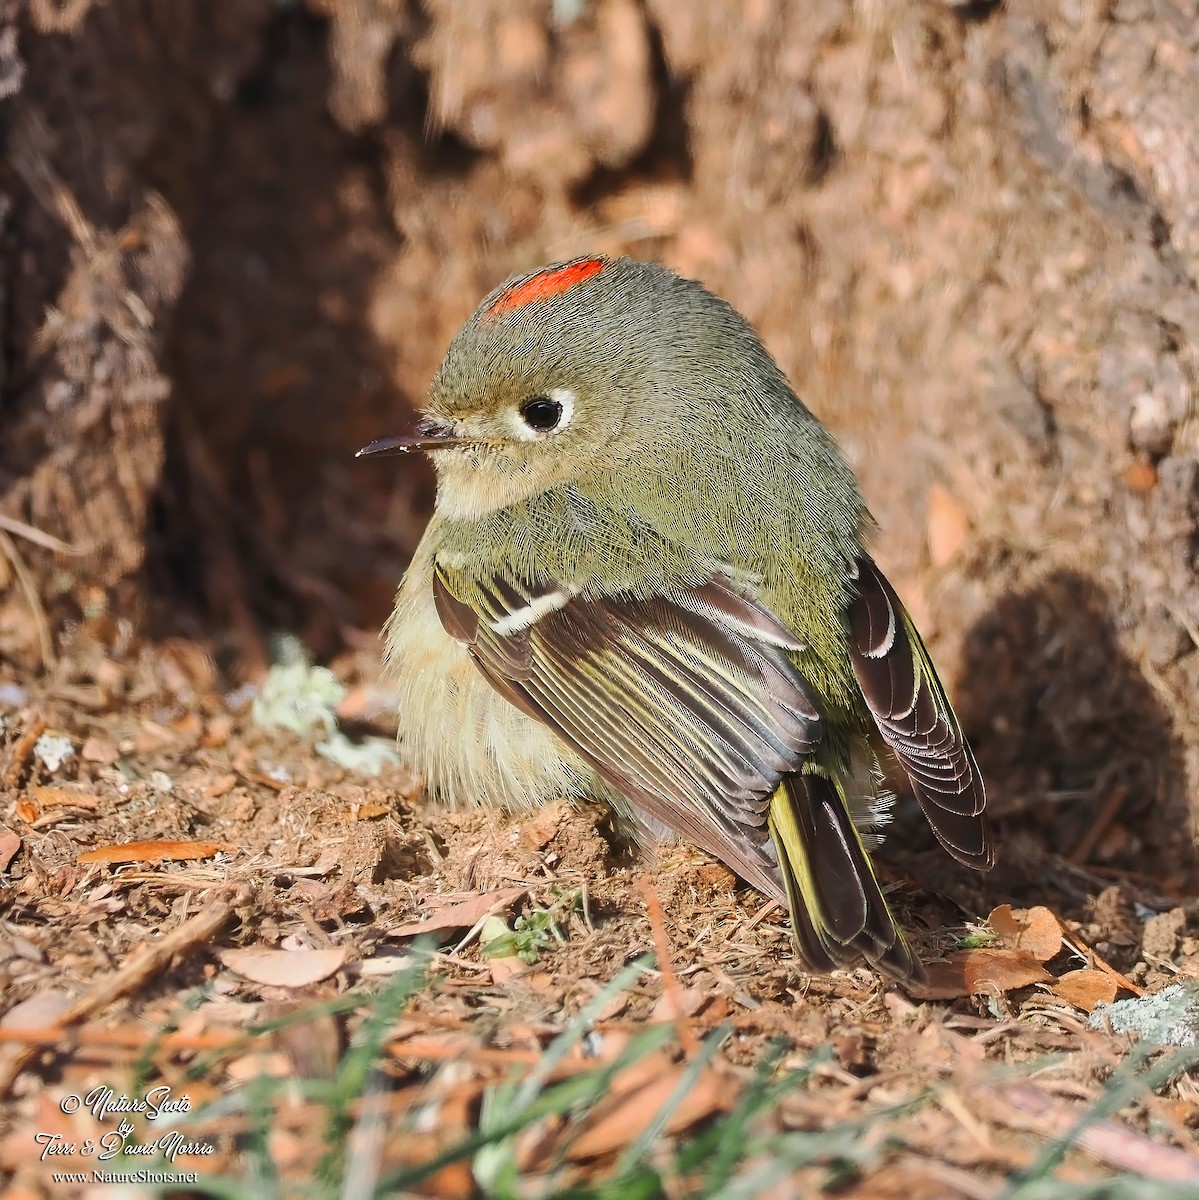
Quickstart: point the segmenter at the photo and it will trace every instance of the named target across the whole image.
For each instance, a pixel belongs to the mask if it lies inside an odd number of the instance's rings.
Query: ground
[[[0,339],[0,1095],[0,1167],[11,1195],[70,1194],[50,1174],[95,1167],[78,1148],[118,1127],[119,1113],[63,1112],[93,1086],[190,1096],[182,1130],[214,1151],[179,1153],[174,1166],[255,1194],[390,1186],[419,1194],[575,1194],[947,1196],[1136,1195],[1140,1175],[1195,1189],[1199,1097],[1185,1059],[1088,1019],[1096,1003],[1199,978],[1195,813],[1199,812],[1199,423],[1198,25],[1178,5],[1142,0],[1096,5],[598,0],[591,3],[334,0],[147,7],[130,0],[0,0]],[[431,505],[431,476],[418,462],[354,464],[353,450],[406,424],[447,341],[480,296],[512,272],[592,250],[654,258],[702,281],[742,310],[857,468],[879,528],[875,552],[927,635],[987,778],[1000,853],[986,878],[953,867],[906,804],[879,864],[931,972],[920,995],[863,971],[810,977],[792,955],[784,915],[697,852],[675,847],[653,866],[635,860],[597,812],[554,808],[526,819],[432,807],[399,765],[373,775],[315,752],[322,737],[263,726],[253,704],[285,630],[341,681],[340,726],[354,740],[395,729],[376,634]],[[137,1112],[130,1140],[148,1145],[158,1128]],[[77,1151],[40,1157],[39,1133]]]
[[[365,1170],[370,1181],[412,1173],[415,1194],[467,1195],[489,1168],[465,1141],[487,1113],[484,1095],[534,1069],[546,1085],[572,1080],[602,1097],[575,1121],[538,1111],[496,1153],[518,1165],[521,1196],[618,1182],[622,1156],[686,1082],[637,1170],[658,1172],[668,1195],[721,1195],[708,1153],[693,1163],[686,1154],[751,1103],[762,1063],[782,1095],[750,1110],[746,1137],[733,1136],[728,1171],[741,1181],[788,1166],[778,1182],[738,1194],[786,1195],[827,1184],[846,1196],[1045,1195],[1013,1180],[1096,1181],[1137,1172],[1196,1184],[1198,1093],[1184,1061],[1163,1052],[1132,1062],[1161,1076],[1155,1093],[1129,1071],[1129,1036],[1087,1027],[1095,1002],[1199,977],[1194,905],[1166,882],[1094,864],[1095,830],[1061,854],[1022,821],[1001,825],[1003,855],[1020,863],[984,881],[956,868],[905,821],[882,858],[884,876],[930,968],[931,988],[907,991],[865,970],[812,977],[793,956],[785,914],[695,850],[673,847],[651,869],[619,843],[598,811],[555,806],[526,819],[429,806],[417,781],[393,764],[377,776],[346,770],[313,750],[314,739],[264,725],[248,689],[222,693],[211,661],[191,643],[143,644],[123,621],[101,613],[74,631],[53,674],[33,686],[4,680],[5,989],[0,1083],[9,1091],[0,1160],[14,1196],[60,1195],[52,1171],[137,1169],[140,1160],[96,1158],[119,1118],[99,1111],[63,1112],[63,1102],[108,1086],[120,1096],[186,1098],[186,1146],[166,1169],[241,1181],[239,1195],[251,1195],[255,1122],[265,1127],[264,1159],[286,1195],[303,1179],[338,1178],[358,1149],[372,1096],[391,1129]],[[388,732],[373,644],[340,659],[342,725],[357,737]],[[1058,1166],[1044,1152],[1086,1112],[1099,1122]],[[367,1037],[372,1013],[383,1015],[367,1066],[348,1067],[351,1039]],[[128,1141],[147,1146],[163,1133],[139,1113]],[[1112,1096],[1128,1142],[1117,1142],[1101,1120]],[[78,1151],[40,1160],[39,1134]],[[555,1037],[574,1030],[560,1059],[547,1052]],[[998,939],[978,938],[989,909]],[[68,758],[55,760],[53,737],[66,738]]]

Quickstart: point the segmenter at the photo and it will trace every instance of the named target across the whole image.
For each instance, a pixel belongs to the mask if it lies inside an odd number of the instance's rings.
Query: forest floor
[[[475,0],[0,2],[0,632],[0,1189],[5,1197],[125,1196],[102,1181],[147,1171],[173,1196],[840,1197],[995,1200],[1199,1196],[1199,578],[1199,69],[1199,28],[1181,4],[1113,4]],[[985,878],[955,866],[904,803],[877,863],[930,974],[919,994],[863,970],[811,977],[794,958],[785,914],[698,853],[679,847],[646,865],[617,842],[600,812],[551,808],[523,818],[435,808],[387,752],[396,730],[375,636],[433,503],[428,463],[354,462],[355,449],[408,423],[451,336],[482,295],[510,274],[580,253],[630,253],[698,279],[741,311],[842,447],[881,526],[876,552],[934,652],[988,784],[1000,860]],[[291,630],[333,674],[269,665],[268,629]]]
[[[0,959],[7,1013],[0,1022],[0,1086],[7,1095],[0,1161],[10,1198],[89,1193],[61,1174],[157,1172],[175,1195],[808,1195],[824,1189],[855,1197],[1195,1195],[1199,1182],[1197,1051],[1147,1049],[1089,1012],[1100,1003],[1199,979],[1196,907],[1158,881],[1091,867],[1087,844],[1037,863],[1050,904],[1012,909],[1007,894],[914,842],[904,821],[881,857],[883,875],[931,970],[920,995],[863,970],[809,976],[792,956],[785,914],[696,851],[671,848],[652,869],[614,843],[599,812],[553,807],[526,818],[435,809],[401,768],[372,760],[391,721],[372,643],[334,663],[334,675],[277,666],[264,686],[225,693],[207,655],[187,641],[140,645],[125,623],[101,613],[77,629],[55,670],[38,686],[0,679]],[[1000,845],[1030,854],[1033,837],[1002,828]],[[291,713],[318,728],[308,736],[270,725]]]

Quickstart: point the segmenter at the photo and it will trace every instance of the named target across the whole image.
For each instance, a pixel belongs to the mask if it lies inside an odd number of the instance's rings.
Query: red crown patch
[[[607,264],[603,258],[587,258],[544,271],[513,285],[502,293],[487,310],[489,316],[498,316],[518,309],[528,304],[544,300],[562,293],[600,272]]]

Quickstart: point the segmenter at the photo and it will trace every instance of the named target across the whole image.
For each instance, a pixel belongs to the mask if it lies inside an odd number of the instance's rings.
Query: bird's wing
[[[777,791],[771,806],[770,825],[780,849],[780,861],[786,885],[795,941],[802,955],[814,969],[828,971],[852,962],[858,954],[901,981],[921,978],[921,966],[890,910],[854,823],[840,782],[817,769],[787,776]]]
[[[987,869],[994,863],[994,853],[985,819],[985,790],[979,769],[921,638],[893,588],[868,556],[858,559],[857,593],[848,610],[853,662],[858,683],[883,738],[900,760],[923,812],[939,840],[956,859],[974,868]]]
[[[585,596],[552,582],[526,584],[503,578],[472,580],[438,566],[433,583],[436,608],[446,632],[466,645],[491,686],[520,709],[551,727],[607,781],[649,815],[716,856],[765,893],[783,900],[785,891],[766,821],[771,796],[783,775],[796,770],[821,739],[821,717],[811,691],[786,654],[803,647],[767,608],[718,575],[700,586],[650,598]]]

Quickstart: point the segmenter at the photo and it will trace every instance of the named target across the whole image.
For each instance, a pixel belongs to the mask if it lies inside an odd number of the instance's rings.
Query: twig
[[[0,787],[11,788],[16,785],[18,778],[38,739],[47,727],[47,722],[39,715],[17,740],[10,753],[8,762],[0,779]]]
[[[1144,989],[1135,984],[1120,972],[1106,962],[1096,950],[1088,945],[1069,929],[1058,915],[1050,910],[1057,924],[1064,943],[1092,966],[1111,976],[1119,986],[1137,996],[1144,996]]]
[[[173,957],[194,945],[211,939],[233,915],[232,905],[219,901],[153,942],[143,943],[122,967],[102,979],[65,1011],[58,1024],[64,1027],[86,1020],[121,997],[133,991],[154,975],[168,966]],[[7,1094],[16,1078],[37,1053],[37,1046],[28,1044],[14,1048],[5,1061],[0,1060],[0,1096]]]
[[[1158,1181],[1199,1183],[1199,1159],[1183,1150],[1158,1144],[1142,1133],[1118,1122],[1101,1118],[1090,1121],[1077,1135],[1077,1146],[1092,1158],[1106,1166]],[[1031,1085],[1013,1084],[996,1086],[979,1086],[973,1093],[993,1103],[993,1117],[1002,1124],[1047,1138],[1061,1138],[1071,1135],[1078,1123],[1078,1114]]]
[[[0,513],[0,529],[54,552],[70,555],[82,553],[78,548],[21,520]]]
[[[1117,784],[1109,793],[1103,805],[1072,852],[1067,857],[1071,862],[1081,865],[1087,862],[1095,848],[1115,820],[1128,795],[1128,789]]]
[[[66,1032],[58,1025],[31,1028],[0,1028],[0,1043],[19,1043],[31,1046],[57,1047],[62,1050],[65,1040],[73,1047],[109,1048],[115,1051],[143,1050],[152,1039],[157,1048],[166,1051],[188,1051],[222,1049],[245,1041],[245,1035],[240,1032],[218,1032],[203,1034],[168,1033],[156,1038],[146,1028],[128,1029],[83,1028]]]
[[[34,624],[43,666],[49,670],[54,665],[54,651],[48,623],[36,585],[16,545],[4,530],[0,527],[0,551],[8,559],[20,587],[25,596]]]
[[[664,995],[678,997],[681,1003],[682,989],[673,966],[661,905],[650,881],[644,877],[637,883],[645,901],[661,975]],[[699,1041],[691,1025],[690,1019],[680,1011],[677,1020],[677,1026],[681,1042],[688,1057],[692,1057],[699,1052]]]
[[[767,917],[776,910],[781,910],[783,906],[779,901],[771,899],[766,901],[764,904],[750,921],[747,928],[752,929],[756,927]]]

